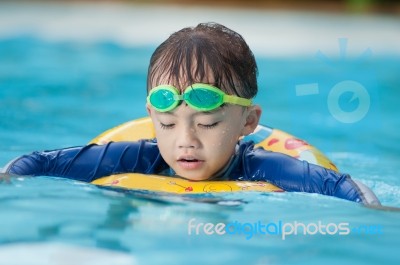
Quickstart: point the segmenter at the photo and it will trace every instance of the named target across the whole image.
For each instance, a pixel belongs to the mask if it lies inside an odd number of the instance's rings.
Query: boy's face
[[[192,109],[183,102],[178,107],[169,112],[157,112],[151,106],[147,105],[147,109],[152,119],[154,125],[159,148],[162,156],[167,163],[178,175],[191,180],[206,180],[213,176],[227,164],[234,153],[236,144],[238,140],[242,135],[246,135],[253,132],[258,123],[261,112],[260,107],[256,106],[244,108],[239,106],[227,104],[211,112],[200,112]]]

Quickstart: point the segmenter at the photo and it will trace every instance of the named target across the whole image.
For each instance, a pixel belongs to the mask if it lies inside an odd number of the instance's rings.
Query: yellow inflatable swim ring
[[[283,190],[267,182],[235,181],[191,181],[180,178],[156,175],[148,175],[133,173],[110,175],[91,182],[96,185],[138,190],[144,190],[160,192],[177,193],[179,194],[186,193],[234,192],[243,191],[282,192]],[[293,157],[337,171],[336,166],[325,156],[318,150],[304,141],[282,131],[265,126],[259,125],[253,133],[243,138],[244,141],[254,141],[255,145],[271,151],[284,153]],[[155,138],[154,128],[150,118],[146,117],[124,123],[101,134],[92,140],[91,143],[101,144],[105,144],[111,141],[136,141],[142,139],[150,139]]]

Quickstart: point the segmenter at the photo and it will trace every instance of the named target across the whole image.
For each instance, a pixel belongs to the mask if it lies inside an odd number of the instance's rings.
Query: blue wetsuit
[[[141,140],[137,142],[113,142],[103,145],[93,144],[81,147],[76,147],[50,151],[37,152],[19,157],[7,165],[5,172],[11,174],[41,176],[39,175],[55,176],[89,182],[104,176],[121,173],[138,173],[168,175],[173,176],[175,173],[161,157],[156,140]],[[358,184],[351,179],[349,175],[340,173],[293,158],[284,154],[267,151],[261,148],[254,148],[253,142],[239,142],[234,155],[227,166],[211,179],[221,180],[266,181],[287,191],[318,193],[333,196],[353,201],[367,203],[366,199]]]

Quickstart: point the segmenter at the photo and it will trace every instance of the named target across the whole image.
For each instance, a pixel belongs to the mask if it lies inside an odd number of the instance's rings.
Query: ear
[[[247,115],[246,120],[244,126],[242,130],[242,135],[245,136],[253,132],[255,132],[254,131],[259,123],[259,121],[262,111],[260,106],[258,105],[254,105],[250,107],[249,107],[247,111]]]
[[[151,109],[149,104],[147,102],[146,105],[146,110],[149,116],[151,116],[152,112],[152,109]]]

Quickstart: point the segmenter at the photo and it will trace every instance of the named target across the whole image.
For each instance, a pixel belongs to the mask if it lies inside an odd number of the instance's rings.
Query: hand
[[[0,173],[0,185],[1,183],[5,183],[7,184],[11,183],[11,179],[10,181],[11,176],[10,174],[4,173]]]

